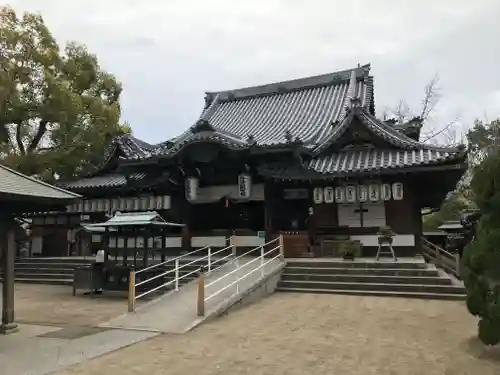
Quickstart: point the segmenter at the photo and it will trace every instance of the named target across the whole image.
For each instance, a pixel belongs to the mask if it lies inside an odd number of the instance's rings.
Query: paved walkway
[[[70,327],[64,328],[58,327],[21,324],[19,333],[7,335],[0,335],[0,374],[5,375],[45,375],[63,368],[115,350],[155,336],[154,332],[116,330],[91,327]]]
[[[142,330],[167,333],[184,333],[204,319],[197,316],[197,282],[195,281],[184,286],[177,292],[173,292],[139,308],[133,313],[124,314],[99,326],[103,327]],[[237,269],[237,265],[233,261],[217,269],[206,278],[205,298],[208,298],[216,292],[231,284],[252,270],[256,271],[223,291],[207,301],[205,308],[205,316],[209,315],[228,299],[246,290],[262,277],[261,269],[256,270],[260,263],[255,257],[239,259],[239,270],[225,277],[218,282],[210,284],[222,276]],[[282,263],[278,258],[263,267],[264,275],[271,272]]]

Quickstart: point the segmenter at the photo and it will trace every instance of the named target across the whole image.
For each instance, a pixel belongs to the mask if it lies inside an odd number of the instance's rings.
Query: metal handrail
[[[260,267],[255,268],[246,274],[240,277],[236,280],[220,289],[216,292],[205,298],[204,301],[207,301],[211,299],[230,287],[236,284],[251,274],[260,269],[272,261],[280,257],[282,255],[277,255],[261,265]]]
[[[209,245],[204,247],[190,252],[182,255],[175,258],[169,259],[165,261],[139,270],[135,272],[137,274],[136,275],[141,273],[155,268],[164,265],[168,263],[182,258],[193,254],[199,252],[199,251],[208,249],[214,246],[215,245]]]
[[[131,312],[135,310],[135,301],[162,288],[164,288],[175,283],[175,290],[179,290],[179,281],[186,277],[199,272],[198,268],[179,277],[179,270],[183,268],[205,259],[208,259],[208,268],[210,272],[213,265],[218,263],[227,258],[234,256],[233,254],[220,258],[213,262],[211,260],[213,256],[234,247],[233,244],[212,253],[210,245],[200,249],[199,249],[161,263],[153,266],[165,265],[166,263],[174,261],[175,265],[174,269],[169,270],[137,283],[135,282],[135,278],[139,271],[136,272],[132,269],[130,273],[129,294],[129,311]],[[175,278],[152,289],[146,291],[136,296],[136,287],[146,284],[151,281],[165,276],[174,272],[175,272]],[[185,257],[204,249],[208,249],[208,254],[183,265],[179,266],[179,260]],[[148,267],[148,269],[152,269],[155,267]],[[140,270],[143,271],[146,269]]]
[[[198,316],[205,316],[205,303],[227,289],[236,284],[237,292],[238,294],[238,283],[242,280],[258,270],[261,270],[261,277],[264,277],[264,267],[271,262],[279,258],[284,259],[283,242],[283,238],[281,234],[279,237],[264,244],[256,247],[232,260],[234,261],[256,250],[260,249],[260,256],[253,259],[252,260],[241,265],[236,264],[236,268],[230,272],[223,275],[217,279],[205,285],[205,275],[202,271],[198,281],[197,312]],[[215,284],[239,271],[243,268],[259,260],[261,263],[258,267],[254,268],[227,285],[224,286],[207,297],[205,295],[205,289]],[[275,247],[265,252],[264,247],[279,240],[278,246]],[[265,257],[276,250],[279,250],[279,254],[265,261]]]
[[[252,260],[239,266],[235,269],[234,270],[223,275],[217,279],[205,285],[206,288],[220,281],[226,277],[238,271],[245,266],[249,265],[257,260],[261,260],[261,258],[278,249],[281,246],[278,246],[274,248],[265,253],[261,254],[259,257],[255,258]]]

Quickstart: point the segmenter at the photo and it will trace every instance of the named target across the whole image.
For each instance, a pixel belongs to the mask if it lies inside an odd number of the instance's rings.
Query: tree
[[[479,317],[479,338],[485,345],[497,345],[500,341],[500,206],[500,151],[498,149],[487,154],[481,163],[474,168],[471,186],[473,190],[476,203],[482,214],[478,227],[476,237],[464,250],[463,260],[464,272],[464,279],[467,290],[467,306],[470,313]]]
[[[462,214],[466,209],[470,208],[470,202],[463,197],[459,192],[454,191],[449,194],[442,204],[438,211],[429,214],[423,217],[423,227],[425,231],[430,231],[435,230],[446,221],[456,220],[460,219]]]
[[[73,176],[90,172],[99,164],[105,147],[120,130],[119,122],[120,112],[119,98],[122,88],[114,76],[101,69],[96,56],[90,53],[85,46],[72,42],[68,43],[62,52],[40,15],[27,12],[19,19],[12,8],[1,7],[0,14],[0,155],[6,163],[29,175],[35,174]]]

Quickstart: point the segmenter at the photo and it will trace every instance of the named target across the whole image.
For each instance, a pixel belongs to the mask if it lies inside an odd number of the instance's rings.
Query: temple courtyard
[[[463,302],[434,301],[333,295],[277,294],[224,316],[183,335],[157,335],[146,332],[101,329],[98,325],[124,312],[127,302],[119,299],[71,297],[71,288],[17,284],[16,289],[16,306],[18,321],[22,323],[19,334],[0,337],[0,356],[5,355],[1,362],[4,375],[20,375],[31,369],[31,374],[42,374],[44,370],[56,369],[55,375],[142,374],[153,375],[194,373],[199,374],[322,374],[343,373],[351,375],[364,374],[500,374],[500,348],[484,349],[476,339],[476,320],[468,314]],[[79,361],[83,362],[64,368],[63,366]],[[48,358],[54,355],[56,347],[59,358]],[[15,361],[24,365],[16,368]],[[95,345],[96,350],[88,349]]]

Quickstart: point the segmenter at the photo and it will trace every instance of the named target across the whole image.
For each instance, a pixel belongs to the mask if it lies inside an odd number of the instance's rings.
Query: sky
[[[103,69],[115,74],[124,87],[122,98],[122,120],[131,123],[135,136],[151,143],[157,143],[177,135],[195,122],[204,106],[204,92],[237,88],[332,72],[370,63],[375,82],[375,102],[377,115],[381,116],[386,108],[393,108],[403,98],[418,114],[426,85],[437,73],[439,77],[440,100],[427,125],[427,135],[454,120],[457,137],[477,118],[488,121],[500,117],[500,0],[306,0],[73,0],[64,2],[59,0],[11,0],[9,4],[18,11],[39,11],[60,44],[72,39],[84,44],[97,55]]]

